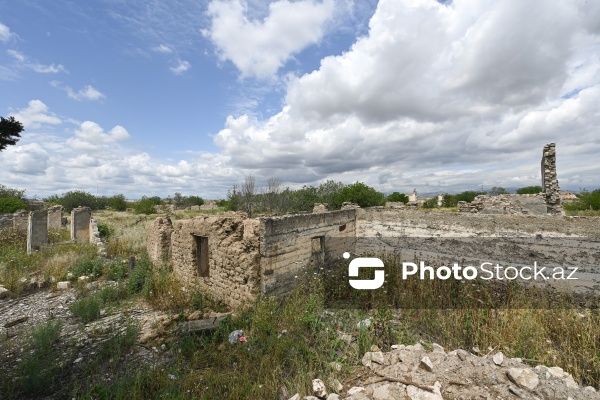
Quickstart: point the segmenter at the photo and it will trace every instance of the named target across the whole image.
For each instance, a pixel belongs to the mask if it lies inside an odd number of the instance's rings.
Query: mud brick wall
[[[253,300],[260,293],[260,262],[258,228],[260,222],[255,219],[245,219],[244,216],[214,217],[196,217],[192,219],[174,221],[172,225],[170,262],[174,273],[186,287],[198,286],[205,293],[234,307]],[[154,232],[150,235],[155,238],[148,243],[151,247],[165,233]],[[157,227],[165,231],[169,230],[162,224],[156,224],[150,229],[156,231]],[[156,247],[159,253],[165,250],[165,241]]]
[[[30,254],[35,251],[39,251],[44,246],[48,244],[48,214],[46,210],[40,210],[38,211],[33,211],[29,212],[28,222],[27,247],[27,254]]]
[[[90,208],[86,207],[79,207],[71,210],[71,240],[73,240],[82,243],[89,243],[91,240],[91,212]]]
[[[325,258],[331,255],[338,255],[352,249],[344,248],[340,241],[329,239],[342,237],[354,239],[356,226],[356,210],[335,211],[315,214],[305,214],[266,218],[260,218],[260,232],[261,242],[260,251],[262,276],[263,274],[262,291],[266,294],[280,294],[291,290],[300,276],[305,273],[310,265],[318,265],[321,257]]]

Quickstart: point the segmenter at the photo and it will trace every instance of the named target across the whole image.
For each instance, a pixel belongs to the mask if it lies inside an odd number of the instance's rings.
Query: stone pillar
[[[411,202],[418,202],[418,198],[416,188],[415,190],[414,188],[412,193],[408,195],[408,201]]]
[[[443,197],[444,197],[443,193],[439,192],[441,193],[438,193],[437,198],[437,206],[440,207],[443,205]]]
[[[71,215],[71,240],[82,243],[89,243],[91,237],[90,233],[91,225],[91,211],[89,207],[79,207],[72,210]]]
[[[557,178],[556,165],[556,154],[555,143],[551,143],[544,146],[541,166],[542,190],[545,194],[547,213],[553,215],[561,215],[563,211],[560,196],[560,190]]]
[[[64,210],[64,206],[56,205],[58,206],[53,206],[48,209],[48,228],[51,229],[60,230],[62,227],[62,219]]]
[[[48,214],[46,210],[41,210],[29,212],[27,232],[27,254],[30,254],[35,251],[39,251],[44,246],[48,244]]]
[[[15,212],[13,215],[13,230],[17,233],[27,233],[28,229],[29,212],[27,211],[22,210]]]

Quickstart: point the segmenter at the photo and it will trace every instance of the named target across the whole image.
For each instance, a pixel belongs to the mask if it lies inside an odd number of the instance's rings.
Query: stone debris
[[[420,343],[415,345],[393,345],[391,352],[366,352],[361,360],[362,367],[355,374],[355,378],[345,381],[342,387],[334,385],[332,379],[328,379],[328,388],[344,400],[388,400],[401,399],[424,400],[461,399],[509,399],[513,398],[528,399],[543,399],[547,398],[588,400],[600,398],[594,387],[580,387],[570,374],[558,367],[549,368],[544,366],[532,367],[523,363],[520,359],[506,357],[500,352],[478,356],[461,349],[446,353],[440,345],[431,346],[431,351],[426,350]]]
[[[325,384],[322,380],[318,379],[313,379],[312,384],[313,392],[315,396],[321,399],[325,399],[328,395],[328,392],[326,388]]]

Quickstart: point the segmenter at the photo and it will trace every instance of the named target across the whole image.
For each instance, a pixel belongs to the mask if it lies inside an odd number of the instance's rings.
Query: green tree
[[[82,206],[84,207],[88,207],[93,210],[97,210],[99,208],[99,204],[98,200],[95,196],[90,193],[80,190],[76,190],[74,191],[70,191],[65,193],[60,196],[56,195],[49,196],[48,198],[44,199],[46,202],[58,204],[62,205],[65,209],[66,212],[71,212],[72,209]]]
[[[27,210],[28,208],[27,204],[21,200],[17,198],[0,198],[0,213],[13,213],[19,210]]]
[[[397,192],[393,192],[392,194],[388,195],[386,201],[391,202],[400,202],[407,203],[408,201],[408,196],[405,194]]]
[[[25,190],[16,189],[7,187],[7,186],[0,184],[0,198],[11,198],[22,199],[24,198]]]
[[[349,200],[342,200],[341,196],[341,192],[345,185],[341,182],[336,182],[332,180],[329,180],[319,185],[317,189],[317,195],[319,203],[327,203],[330,209],[339,209],[344,201],[351,201]],[[312,204],[311,207],[312,210]]]
[[[494,196],[496,195],[505,194],[509,193],[502,187],[492,187],[492,188],[489,192],[489,194]]]
[[[156,210],[155,206],[158,205],[154,199],[143,196],[141,200],[132,204],[133,209],[136,214],[147,214],[145,215],[155,214]]]
[[[424,202],[422,205],[423,208],[430,209],[437,207],[437,197],[434,197]]]
[[[18,141],[20,137],[20,133],[24,131],[23,125],[13,117],[11,116],[7,118],[0,117],[0,151],[4,150],[7,146],[11,145],[15,145]]]
[[[125,211],[127,208],[127,202],[125,197],[123,194],[119,194],[113,196],[108,199],[108,204],[111,209],[118,211]]]
[[[202,206],[204,203],[205,202],[203,198],[198,196],[188,196],[186,199],[188,204],[192,205]]]
[[[442,203],[444,207],[456,207],[459,201],[465,201],[470,203],[474,200],[476,196],[481,195],[485,195],[485,192],[475,191],[465,191],[455,195],[450,195],[448,194],[443,197]]]
[[[577,194],[576,195],[577,199],[571,203],[564,203],[563,207],[568,210],[600,210],[600,188],[590,192],[584,189],[584,190]]]
[[[517,189],[516,192],[518,194],[536,194],[542,192],[542,187],[540,186],[527,186]]]
[[[347,202],[355,203],[362,207],[382,206],[385,201],[385,195],[361,182],[356,182],[356,183],[346,186],[341,190],[339,195],[340,203]]]

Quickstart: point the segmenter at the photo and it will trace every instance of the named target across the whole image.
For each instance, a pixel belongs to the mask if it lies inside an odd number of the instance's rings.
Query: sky
[[[211,199],[225,198],[228,189],[252,174],[261,188],[269,177],[276,177],[292,189],[332,180],[350,183],[361,181],[383,192],[453,193],[497,186],[513,188],[540,184],[540,161],[544,144],[556,142],[558,179],[563,191],[600,188],[600,1],[485,0],[475,1],[395,0],[92,0],[83,2],[72,0],[0,0],[0,116],[13,116],[26,127],[18,144],[0,152],[0,184],[26,190],[26,195],[42,197],[75,189],[106,196],[122,193],[133,200],[144,195],[165,197],[176,192]]]

